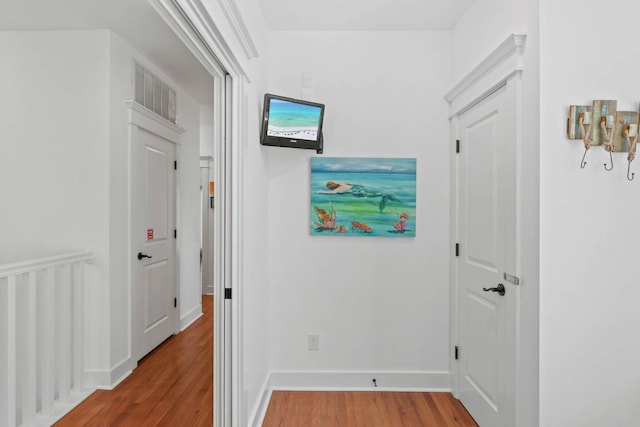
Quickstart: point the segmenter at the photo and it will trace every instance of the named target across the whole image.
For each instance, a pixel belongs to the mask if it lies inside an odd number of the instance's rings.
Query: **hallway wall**
[[[1,125],[0,164],[0,194],[3,200],[0,221],[2,240],[0,247],[0,264],[79,250],[86,244],[104,247],[108,236],[106,209],[108,200],[104,195],[108,187],[107,165],[102,161],[108,153],[108,87],[104,84],[108,74],[108,31],[67,32],[4,32],[0,33],[0,45],[4,57],[0,75],[3,95],[0,99]]]
[[[93,332],[87,336],[87,357],[89,369],[103,371],[109,367],[109,306],[104,302],[109,300],[109,171],[108,167],[109,147],[108,74],[109,70],[108,31],[1,32],[0,47],[3,64],[0,68],[0,85],[3,95],[0,99],[0,198],[2,205],[0,212],[0,264],[88,249],[96,252],[96,262],[88,269],[96,280],[87,296],[89,307],[88,329]]]
[[[392,239],[372,237],[310,236],[310,157],[317,155],[312,151],[263,146],[269,160],[269,257],[271,294],[269,338],[272,370],[277,374],[293,373],[303,386],[313,387],[330,373],[383,372],[391,375],[378,381],[380,387],[409,386],[402,374],[412,372],[416,387],[449,387],[449,221],[449,159],[447,107],[443,97],[451,82],[451,38],[449,32],[270,32],[269,93],[301,98],[302,72],[312,73],[312,100],[326,104],[324,123],[325,157],[417,157],[417,237]],[[370,377],[354,379],[344,374],[338,383],[326,380],[326,386],[372,387]],[[320,334],[320,351],[307,351],[307,334]]]
[[[640,234],[635,217],[640,208],[639,198],[640,172],[638,158],[631,163],[631,172],[635,172],[635,181],[627,182],[627,153],[613,153],[614,169],[608,173],[602,166],[610,158],[602,147],[591,147],[586,156],[587,166],[582,170],[579,164],[585,150],[582,141],[569,140],[565,136],[569,105],[590,105],[594,99],[618,99],[618,110],[637,111],[640,88],[637,69],[640,44],[635,27],[626,23],[640,13],[640,4],[621,0],[608,1],[605,8],[599,1],[557,1],[541,0],[541,125],[541,324],[540,422],[543,427],[581,426],[596,427],[607,425],[621,427],[637,426],[639,417],[640,373],[637,356],[640,352],[640,331],[638,249]],[[598,35],[582,36],[587,29],[594,29]]]
[[[23,260],[86,249],[96,252],[96,262],[88,269],[97,279],[87,288],[87,359],[90,381],[101,387],[109,387],[136,364],[130,360],[130,332],[128,266],[128,165],[129,149],[127,116],[124,101],[132,98],[133,57],[145,60],[116,35],[107,30],[87,31],[21,32],[0,32],[0,46],[7,64],[0,69],[1,84],[5,95],[0,102],[2,143],[0,147],[0,195],[3,201],[0,220],[0,231],[3,237],[0,246],[0,263]],[[181,267],[180,309],[183,314],[199,309],[199,113],[197,104],[177,87],[181,124],[186,130],[179,153],[184,168],[179,177],[180,205],[179,228],[183,230],[179,244]],[[173,83],[150,64],[144,63],[168,82]]]

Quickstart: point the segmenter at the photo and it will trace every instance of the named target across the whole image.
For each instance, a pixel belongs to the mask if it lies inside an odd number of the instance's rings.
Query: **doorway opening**
[[[231,367],[232,347],[231,310],[231,249],[234,236],[231,226],[232,210],[231,203],[232,166],[231,151],[226,150],[231,140],[232,113],[234,106],[234,79],[223,66],[187,14],[176,1],[166,0],[150,1],[157,14],[178,39],[182,49],[186,51],[207,76],[202,79],[199,87],[192,87],[196,92],[195,97],[204,94],[205,102],[200,102],[186,114],[177,113],[180,124],[191,127],[180,137],[186,139],[178,144],[177,162],[178,180],[177,209],[178,229],[175,235],[178,242],[177,269],[179,273],[179,295],[176,304],[180,309],[180,327],[176,332],[183,329],[198,317],[190,318],[191,308],[183,303],[182,298],[202,301],[204,294],[213,294],[213,368],[214,426],[230,426],[232,407]],[[207,159],[207,183],[203,182],[202,158]],[[188,186],[180,181],[199,182],[198,186]],[[178,96],[178,109],[185,109]],[[202,185],[202,191],[192,192]],[[195,273],[186,277],[185,271]],[[194,144],[198,148],[196,154],[193,150]],[[198,136],[197,140],[192,139],[194,134]]]
[[[200,160],[200,176],[201,180],[200,191],[201,213],[200,220],[201,224],[200,259],[200,269],[201,295],[214,295],[213,271],[214,257],[214,252],[213,250],[215,237],[213,233],[214,227],[215,193],[215,182],[213,178],[213,174],[214,160],[212,156],[201,155]]]

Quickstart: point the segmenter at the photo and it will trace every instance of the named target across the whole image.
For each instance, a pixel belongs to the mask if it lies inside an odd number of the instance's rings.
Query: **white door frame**
[[[242,374],[239,368],[242,360],[242,333],[241,276],[242,254],[239,243],[241,239],[240,204],[242,165],[240,143],[243,137],[239,119],[243,110],[243,88],[248,76],[244,68],[218,29],[201,0],[149,0],[149,2],[184,44],[214,77],[214,93],[225,93],[225,98],[221,104],[214,105],[215,122],[214,181],[216,185],[216,201],[219,208],[214,210],[214,275],[214,340],[214,423],[215,427],[239,426],[242,400]],[[234,290],[232,301],[224,300],[225,288]],[[225,329],[227,333],[227,341],[232,345],[225,347]],[[215,102],[221,102],[220,97],[215,96]]]
[[[487,97],[499,88],[509,83],[514,85],[516,101],[516,140],[514,141],[516,153],[516,195],[521,187],[520,170],[522,135],[521,137],[522,121],[521,103],[522,99],[522,87],[521,78],[523,70],[523,55],[526,35],[512,34],[485,59],[456,85],[445,97],[450,106],[451,186],[451,242],[453,247],[458,240],[457,224],[459,204],[457,198],[458,178],[457,174],[458,166],[456,154],[456,145],[459,116]],[[455,358],[455,347],[459,341],[459,319],[460,314],[456,257],[452,257],[450,266],[451,282],[451,321],[450,338],[451,342],[450,363],[452,375],[452,388],[454,396],[459,397],[460,375],[459,364]],[[521,200],[517,196],[516,205],[516,245],[519,250],[521,243],[520,222]],[[520,278],[520,285],[525,285],[520,274],[521,259],[515,259],[516,271],[510,273]],[[516,327],[516,359],[520,358],[520,348],[519,329]],[[516,370],[516,390],[520,391],[518,384],[520,375]],[[519,401],[516,395],[514,401]]]

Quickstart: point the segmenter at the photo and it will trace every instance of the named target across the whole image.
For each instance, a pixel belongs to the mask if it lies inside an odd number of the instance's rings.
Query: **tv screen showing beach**
[[[320,107],[271,98],[269,105],[269,115],[268,120],[267,135],[270,136],[313,141],[317,141],[321,117],[322,108]]]

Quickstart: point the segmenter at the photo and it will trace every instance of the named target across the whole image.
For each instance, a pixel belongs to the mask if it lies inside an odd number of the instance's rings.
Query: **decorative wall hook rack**
[[[604,163],[604,169],[610,172],[613,168],[613,152],[629,152],[627,178],[630,181],[634,179],[634,174],[630,170],[630,163],[635,158],[635,154],[639,130],[640,112],[634,111],[617,111],[617,100],[594,100],[592,105],[571,105],[569,109],[568,127],[567,132],[569,139],[582,140],[585,148],[580,164],[580,168],[584,169],[587,163],[585,159],[588,150],[594,146],[601,146],[609,153],[610,161]]]

